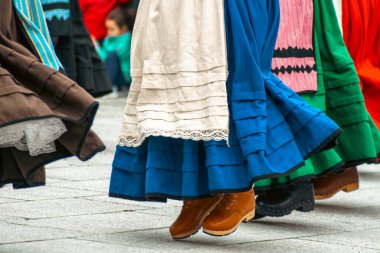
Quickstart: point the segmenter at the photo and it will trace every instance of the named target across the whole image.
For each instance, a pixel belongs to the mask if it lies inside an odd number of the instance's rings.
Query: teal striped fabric
[[[21,22],[23,27],[33,46],[38,53],[39,57],[43,64],[52,68],[59,71],[59,68],[63,68],[55,52],[48,29],[40,0],[13,0],[14,6],[18,17]]]

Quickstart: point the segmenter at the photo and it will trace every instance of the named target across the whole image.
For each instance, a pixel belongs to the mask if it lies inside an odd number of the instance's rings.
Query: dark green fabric
[[[359,83],[359,79],[355,67],[343,40],[339,27],[332,0],[314,0],[314,43],[316,55],[316,60],[318,76],[318,92],[313,94],[305,94],[301,95],[309,104],[323,111],[339,125],[343,130],[336,147],[318,154],[309,159],[304,166],[286,177],[258,181],[255,185],[255,190],[261,190],[288,185],[301,179],[310,179],[341,166],[343,161],[348,165],[356,164],[376,159],[380,149],[380,135],[378,130],[369,115],[365,107],[364,100]]]

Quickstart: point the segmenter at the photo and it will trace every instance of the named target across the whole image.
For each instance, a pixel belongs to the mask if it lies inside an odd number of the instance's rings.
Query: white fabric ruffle
[[[55,118],[48,118],[46,119],[31,120],[13,124],[0,128],[0,148],[9,147],[14,147],[22,151],[29,151],[30,156],[36,156],[43,154],[51,153],[56,151],[56,147],[54,141],[58,139],[61,135],[65,133],[67,130],[64,124],[61,119]]]

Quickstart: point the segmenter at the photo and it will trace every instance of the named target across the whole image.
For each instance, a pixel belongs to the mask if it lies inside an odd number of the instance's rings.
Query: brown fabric
[[[0,127],[8,126],[15,123],[42,118],[57,117],[62,119],[68,131],[56,141],[57,150],[53,153],[40,155],[35,157],[30,156],[28,152],[20,151],[14,148],[0,148],[0,187],[6,183],[13,183],[15,187],[23,187],[41,185],[45,183],[45,174],[43,165],[62,158],[75,155],[82,160],[86,160],[90,158],[96,153],[104,149],[104,145],[98,136],[90,129],[99,104],[89,94],[73,81],[56,71],[43,65],[31,51],[27,41],[22,33],[14,12],[11,0],[4,0],[2,4],[2,14],[0,18]]]

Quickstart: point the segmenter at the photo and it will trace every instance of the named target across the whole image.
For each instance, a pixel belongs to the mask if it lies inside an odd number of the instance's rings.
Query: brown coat
[[[44,184],[45,176],[44,165],[56,160],[74,155],[83,161],[89,159],[98,152],[105,148],[99,137],[90,129],[99,105],[91,96],[76,83],[57,71],[43,65],[32,52],[29,43],[22,33],[12,5],[12,0],[3,0],[2,5],[2,15],[0,15],[0,128],[6,126],[23,121],[53,117],[61,118],[68,130],[55,142],[57,149],[54,153],[40,155],[35,157],[30,156],[28,152],[20,151],[13,147],[0,149],[0,187],[6,183],[13,183],[15,187],[26,187]]]

